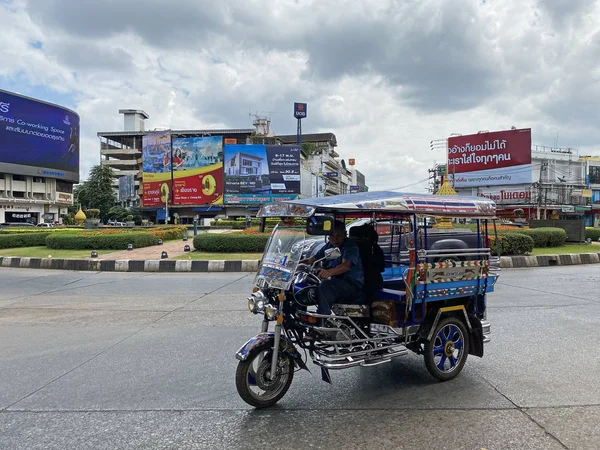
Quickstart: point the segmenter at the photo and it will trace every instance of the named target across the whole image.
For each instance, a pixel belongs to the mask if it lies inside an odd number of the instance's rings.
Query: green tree
[[[116,221],[121,222],[125,220],[126,216],[130,214],[128,210],[120,206],[112,206],[108,212],[107,216],[108,218]]]
[[[113,190],[112,184],[113,176],[113,171],[109,166],[97,165],[92,167],[88,180],[75,188],[74,193],[74,197],[84,210],[92,208],[100,210],[100,218],[104,221],[105,217],[109,214],[109,210],[116,204],[116,196]]]
[[[313,142],[303,142],[302,145],[302,149],[303,153],[309,156],[317,152],[317,147],[315,143]]]

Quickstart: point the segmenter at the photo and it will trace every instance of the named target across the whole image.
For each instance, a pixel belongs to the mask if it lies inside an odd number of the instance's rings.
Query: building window
[[[16,198],[24,198],[25,193],[23,192],[17,191],[13,191],[13,197]]]
[[[590,182],[592,184],[600,184],[600,166],[590,166],[589,170]]]
[[[26,177],[22,175],[13,175],[13,180],[16,181],[26,181]]]

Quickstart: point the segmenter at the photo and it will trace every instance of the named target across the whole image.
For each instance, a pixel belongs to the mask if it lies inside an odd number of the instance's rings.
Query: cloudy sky
[[[98,131],[122,131],[123,123],[119,108],[144,109],[150,116],[146,128],[252,128],[249,113],[270,113],[275,134],[294,134],[293,101],[308,102],[308,118],[303,121],[303,132],[335,132],[342,158],[354,158],[372,190],[409,186],[417,192],[426,188],[427,168],[446,159],[443,149],[430,150],[430,141],[457,133],[468,134],[483,130],[532,127],[533,144],[579,148],[581,154],[600,155],[598,113],[600,106],[600,1],[585,0],[218,0],[0,0],[0,88],[71,107],[80,114],[82,131],[82,177],[99,159]]]

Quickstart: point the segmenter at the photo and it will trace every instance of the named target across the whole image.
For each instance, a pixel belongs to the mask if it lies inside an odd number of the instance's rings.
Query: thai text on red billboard
[[[492,132],[461,136],[448,137],[448,175],[455,180],[455,186],[460,187],[482,185],[517,184],[530,181],[531,175],[527,169],[531,164],[531,129],[517,129],[511,130]],[[517,171],[516,166],[521,166]]]
[[[509,167],[531,163],[531,129],[520,129],[451,137],[448,140],[448,173],[459,173],[503,167]]]
[[[172,138],[173,160],[173,205],[206,205],[223,203],[223,136],[211,136],[209,137]]]

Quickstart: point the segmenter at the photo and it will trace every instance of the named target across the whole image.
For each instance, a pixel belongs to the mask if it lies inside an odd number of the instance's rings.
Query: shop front
[[[6,204],[0,204],[0,223],[29,223],[36,224],[40,222],[44,213],[43,205],[22,205],[11,203]]]

